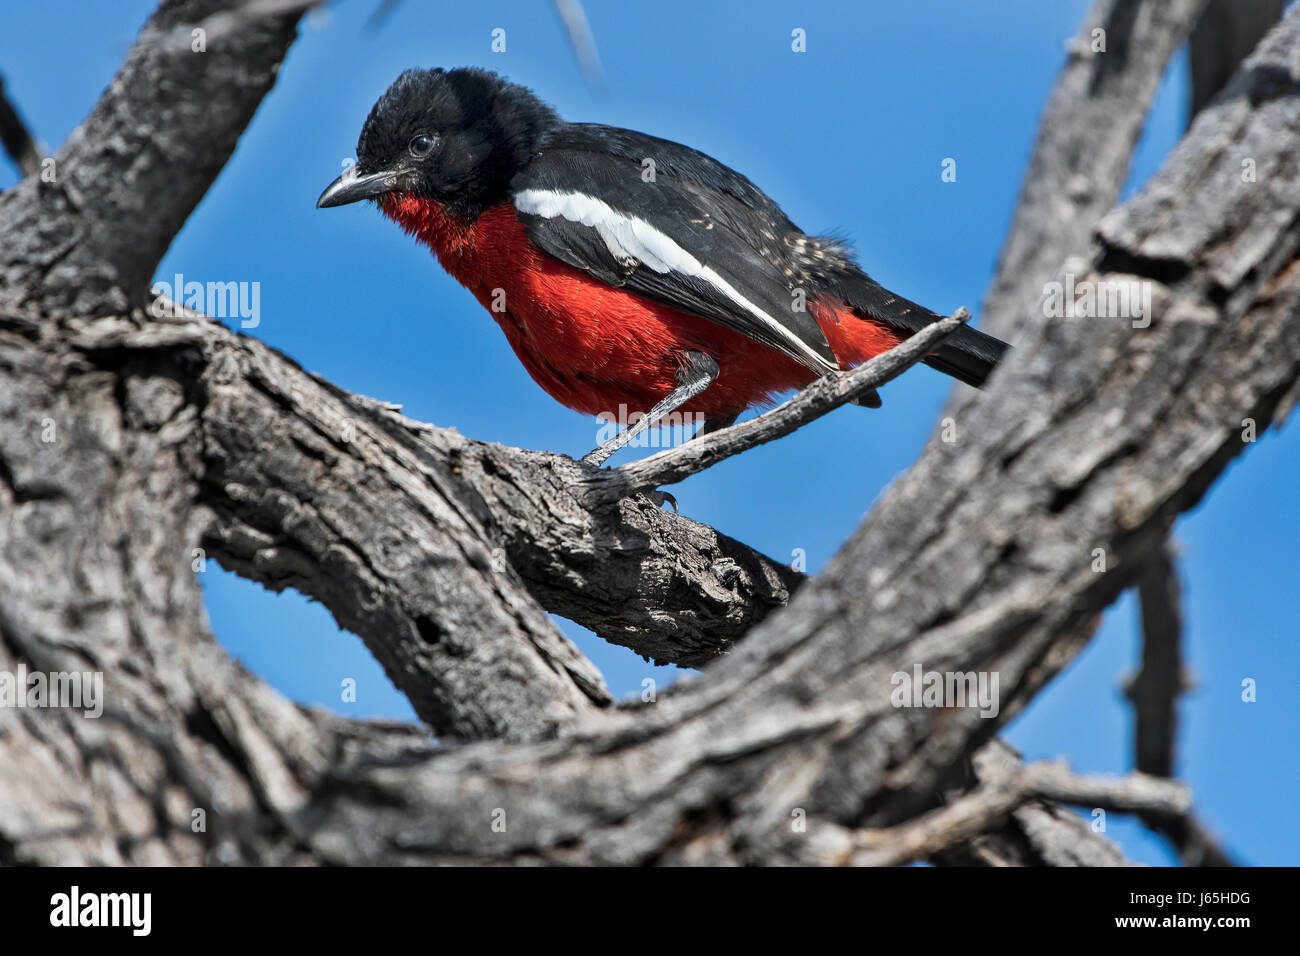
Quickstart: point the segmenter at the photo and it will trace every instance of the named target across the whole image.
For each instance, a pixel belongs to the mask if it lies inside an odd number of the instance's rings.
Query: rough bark
[[[1095,225],[1115,206],[1127,176],[1133,151],[1170,58],[1191,32],[1207,0],[1096,0],[1068,49],[1068,58],[1044,112],[1008,235],[1002,249],[993,282],[982,304],[980,328],[1015,344],[1026,325],[1039,323],[1045,284],[1067,270],[1082,274],[1087,268]],[[1099,29],[1105,51],[1097,49]]]
[[[983,329],[1010,338],[1042,320],[1042,310],[1027,307],[1040,304],[1048,283],[1071,271],[1081,273],[1098,253],[1094,230],[1099,209],[1109,209],[1129,176],[1129,161],[1168,62],[1191,26],[1192,114],[1199,112],[1224,85],[1282,11],[1276,0],[1211,0],[1197,11],[1197,5],[1099,0],[1086,16],[1045,111],[1016,210],[983,310]],[[1150,701],[1139,717],[1139,737],[1151,746]],[[957,422],[970,397],[958,392],[949,403],[949,413]],[[1099,28],[1106,45],[1105,53],[1094,52]],[[1005,846],[1015,855],[1019,834],[1012,834]],[[1170,635],[1158,633],[1150,640],[1167,647]],[[1153,574],[1177,573],[1159,561]],[[1153,614],[1149,619],[1169,622],[1170,615]],[[1138,771],[1157,772],[1139,760]],[[1145,590],[1144,607],[1156,594]],[[1150,550],[1163,555],[1167,543]],[[1173,736],[1167,742],[1172,763]]]
[[[1138,578],[1143,647],[1141,668],[1126,690],[1135,710],[1135,768],[1142,773],[1168,777],[1174,775],[1174,757],[1177,734],[1177,698],[1185,689],[1181,642],[1182,634],[1181,593],[1172,544],[1167,541],[1152,550]]]
[[[148,21],[123,66],[93,112],[55,154],[55,182],[44,182],[32,177],[0,197],[0,217],[7,239],[0,251],[0,305],[57,308],[79,315],[113,314],[149,302],[149,280],[158,261],[232,153],[237,140],[276,77],[285,52],[296,35],[298,13],[251,19],[240,32],[214,36],[206,52],[194,52],[192,30],[227,5],[215,0],[166,0]]]

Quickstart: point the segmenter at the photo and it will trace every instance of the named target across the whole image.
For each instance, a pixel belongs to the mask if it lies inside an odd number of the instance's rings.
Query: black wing
[[[570,124],[555,131],[543,145],[540,153],[511,183],[516,210],[532,241],[552,256],[605,282],[684,312],[705,317],[789,355],[819,373],[837,369],[836,359],[813,315],[795,293],[794,272],[784,266],[790,256],[783,243],[799,231],[774,202],[738,173],[691,148],[631,131],[590,124]],[[654,179],[643,178],[644,159],[654,161]]]

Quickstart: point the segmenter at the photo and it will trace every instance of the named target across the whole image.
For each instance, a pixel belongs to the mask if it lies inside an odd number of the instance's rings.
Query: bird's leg
[[[701,352],[690,350],[683,354],[684,360],[677,373],[678,386],[635,423],[583,457],[584,462],[599,466],[627,443],[693,398],[699,395],[719,376],[719,364],[710,356]]]

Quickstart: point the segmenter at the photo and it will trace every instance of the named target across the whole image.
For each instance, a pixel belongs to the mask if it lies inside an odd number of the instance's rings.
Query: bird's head
[[[472,218],[505,197],[511,178],[535,152],[544,133],[562,122],[554,111],[526,89],[485,70],[474,68],[405,70],[375,104],[363,127],[357,146],[357,163],[327,187],[317,201],[318,209],[391,195],[413,195],[438,202],[457,215]]]

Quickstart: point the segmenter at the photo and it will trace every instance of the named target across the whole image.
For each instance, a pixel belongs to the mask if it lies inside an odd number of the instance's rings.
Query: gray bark
[[[0,305],[62,309],[74,315],[105,315],[146,304],[150,299],[148,284],[158,261],[230,156],[239,136],[275,80],[285,51],[296,35],[297,14],[251,18],[237,34],[216,37],[207,52],[194,53],[192,31],[225,5],[210,0],[166,0],[149,20],[115,79],[88,118],[55,154],[56,182],[30,177],[3,197],[0,213],[7,239],[0,253]],[[130,181],[118,189],[110,185],[125,176]]]
[[[1165,5],[1160,3],[1099,0],[1085,18],[1045,112],[1013,220],[984,306],[983,329],[1010,338],[1041,321],[1042,312],[1025,308],[1041,302],[1048,283],[1070,272],[1081,273],[1099,252],[1093,229],[1100,209],[1109,209],[1129,176],[1129,160],[1170,57],[1189,31],[1193,116],[1216,96],[1257,42],[1280,17],[1282,5],[1275,0],[1212,0],[1204,4]],[[1145,626],[1158,628],[1145,638],[1162,660],[1179,640],[1176,604],[1154,603],[1157,593],[1153,578],[1171,580],[1176,570],[1162,559],[1141,575]],[[1156,737],[1163,738],[1167,764],[1172,766],[1175,728],[1173,700],[1168,701],[1168,720],[1158,729],[1153,723],[1153,698],[1146,692],[1134,699],[1138,712],[1138,771],[1157,773],[1149,759]],[[1183,853],[1181,841],[1190,831],[1173,832],[1153,818],[1152,823],[1173,839],[1184,859],[1228,861],[1223,851]],[[958,392],[950,402],[949,413],[958,421],[969,397]],[[1151,667],[1144,666],[1142,681],[1159,681]],[[1152,547],[1150,555],[1165,555],[1168,543]],[[1098,38],[1105,41],[1105,52],[1096,52]]]
[[[1044,285],[1065,271],[1085,272],[1097,221],[1114,207],[1127,176],[1133,151],[1170,58],[1191,32],[1207,0],[1096,0],[1067,51],[1067,60],[1043,115],[1010,229],[999,258],[993,282],[982,304],[980,328],[1015,344],[1027,323],[1038,323],[1034,310],[1044,298]]]

